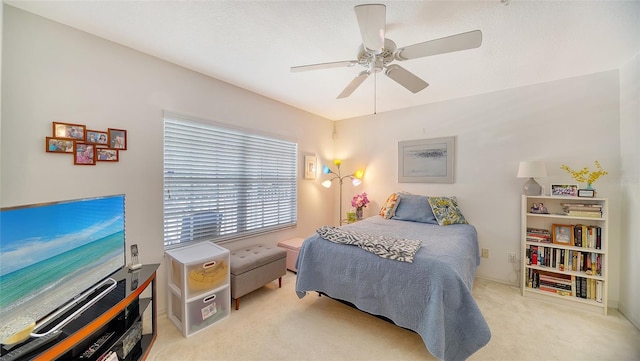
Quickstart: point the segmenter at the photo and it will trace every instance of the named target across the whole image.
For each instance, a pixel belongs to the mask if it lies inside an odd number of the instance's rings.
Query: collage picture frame
[[[45,152],[63,154],[69,154],[73,155],[73,165],[95,165],[99,162],[119,162],[120,158],[120,151],[127,150],[127,131],[123,129],[110,128],[103,130],[88,129],[86,125],[81,124],[53,121],[52,124],[52,136],[45,136]]]

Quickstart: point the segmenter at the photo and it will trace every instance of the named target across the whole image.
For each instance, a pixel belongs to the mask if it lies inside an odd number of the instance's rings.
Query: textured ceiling
[[[4,1],[8,4],[138,50],[332,120],[344,119],[373,113],[375,107],[380,112],[619,68],[640,51],[640,1],[526,1],[510,0],[506,6],[503,1],[386,1],[387,36],[400,47],[478,29],[484,34],[481,48],[404,61],[401,65],[429,83],[429,87],[416,94],[411,93],[381,73],[368,79],[347,99],[335,98],[364,67],[326,69],[299,73],[290,72],[291,66],[356,59],[361,40],[359,29],[353,7],[364,2],[348,1]]]

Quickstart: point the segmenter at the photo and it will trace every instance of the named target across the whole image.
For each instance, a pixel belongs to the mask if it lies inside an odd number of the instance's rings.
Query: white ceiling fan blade
[[[357,88],[369,77],[370,73],[369,71],[363,71],[350,82],[347,86],[337,97],[337,99],[345,98],[351,95],[356,88]]]
[[[292,72],[298,72],[315,70],[331,68],[352,67],[358,64],[358,60],[350,60],[348,61],[343,61],[324,63],[315,64],[291,67],[290,70]]]
[[[474,31],[468,32],[437,39],[420,43],[397,49],[394,55],[395,59],[400,61],[424,57],[434,55],[470,49],[476,48],[480,46],[482,42],[482,33],[479,29]]]
[[[417,93],[427,87],[429,84],[412,73],[400,66],[395,64],[393,64],[386,67],[385,74],[392,79],[413,93]]]
[[[355,6],[354,9],[360,29],[364,48],[369,51],[379,55],[382,51],[384,46],[386,15],[386,6],[383,4],[364,4]]]

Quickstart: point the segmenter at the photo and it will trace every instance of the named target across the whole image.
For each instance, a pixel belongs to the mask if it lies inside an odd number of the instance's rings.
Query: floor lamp
[[[342,187],[344,179],[351,179],[351,181],[354,186],[358,186],[362,183],[361,179],[364,173],[364,170],[358,170],[351,174],[342,176],[340,170],[341,160],[337,159],[333,161],[337,168],[337,171],[333,171],[327,166],[323,164],[323,174],[333,174],[332,178],[329,179],[322,182],[322,186],[329,188],[332,186],[334,180],[338,180],[340,187],[339,219],[339,223],[341,226],[343,222],[342,213]]]

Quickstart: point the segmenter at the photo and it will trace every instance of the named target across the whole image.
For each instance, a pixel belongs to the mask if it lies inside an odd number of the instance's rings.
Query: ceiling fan
[[[332,68],[362,66],[366,69],[358,74],[337,97],[337,99],[348,97],[373,73],[378,73],[384,70],[384,74],[413,93],[417,93],[427,87],[429,84],[404,68],[396,64],[390,64],[394,61],[403,61],[440,54],[476,48],[482,44],[482,32],[477,30],[419,43],[405,47],[397,48],[395,42],[385,37],[386,17],[386,6],[382,4],[362,4],[354,7],[362,38],[362,44],[356,60],[341,61],[290,67],[292,72],[296,72]]]

